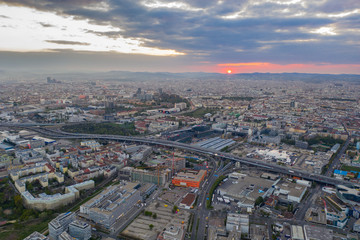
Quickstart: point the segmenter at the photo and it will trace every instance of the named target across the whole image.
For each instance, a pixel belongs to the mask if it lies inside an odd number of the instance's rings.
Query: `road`
[[[0,123],[0,126],[11,128],[12,127],[20,127],[34,131],[51,138],[64,139],[103,139],[113,141],[123,141],[127,142],[162,146],[181,149],[195,153],[210,156],[219,157],[223,160],[237,161],[241,163],[260,168],[277,173],[300,177],[308,180],[330,185],[347,184],[356,187],[360,187],[357,184],[323,175],[310,173],[306,171],[288,168],[288,167],[262,161],[262,160],[251,158],[238,157],[228,153],[225,153],[211,149],[207,149],[200,147],[183,143],[159,139],[126,136],[110,135],[89,134],[69,133],[58,130],[47,129],[45,128],[33,126],[23,126],[20,124],[8,124]]]
[[[343,145],[341,149],[338,150],[335,157],[329,167],[326,173],[325,172],[325,176],[331,176],[335,169],[338,168],[340,161],[341,156],[345,153],[346,149],[347,149],[350,142],[351,138],[349,135],[346,141]]]
[[[206,217],[208,217],[210,212],[206,207],[206,203],[209,191],[211,187],[219,176],[223,174],[232,164],[231,161],[230,163],[223,167],[221,163],[217,169],[214,168],[214,169],[208,179],[206,184],[202,190],[200,195],[198,199],[199,199],[199,202],[197,211],[196,211],[194,216],[194,220],[191,237],[192,240],[203,239],[205,238],[204,233],[205,235],[206,223]]]

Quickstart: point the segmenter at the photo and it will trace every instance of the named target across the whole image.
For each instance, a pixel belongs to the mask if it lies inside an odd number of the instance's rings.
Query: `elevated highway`
[[[141,144],[158,145],[185,150],[194,153],[208,155],[219,158],[223,160],[229,160],[261,168],[273,172],[295,176],[305,179],[329,185],[345,184],[360,187],[353,183],[318,174],[314,174],[303,170],[291,169],[287,167],[265,162],[257,159],[240,157],[214,150],[177,142],[159,139],[141,137],[110,135],[91,134],[71,133],[65,132],[58,130],[49,129],[38,126],[32,126],[28,124],[24,125],[20,124],[0,124],[0,127],[18,127],[30,130],[52,138],[63,139],[101,139],[115,141],[121,141],[137,143]]]

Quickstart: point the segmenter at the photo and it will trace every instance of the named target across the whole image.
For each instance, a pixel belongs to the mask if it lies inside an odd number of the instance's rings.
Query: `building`
[[[183,172],[179,172],[172,180],[172,184],[176,186],[190,187],[199,188],[207,173],[207,171],[205,170],[196,171],[192,170],[187,170]]]
[[[336,143],[338,144],[336,144],[332,147],[330,151],[334,153],[335,153],[339,150],[340,146],[340,144]]]
[[[144,183],[151,183],[156,184],[160,186],[164,186],[168,181],[170,181],[172,175],[170,169],[162,169],[164,170],[158,169],[149,170],[143,169],[136,169],[132,168],[130,172],[132,181],[138,181]]]
[[[87,240],[91,238],[91,226],[87,223],[82,221],[76,220],[69,224],[69,233],[71,236],[80,240]]]
[[[58,240],[60,235],[65,231],[67,231],[70,223],[75,220],[75,214],[71,212],[69,212],[61,214],[54,219],[48,224],[49,232],[49,236],[51,240]]]
[[[94,140],[89,140],[85,141],[82,141],[80,144],[81,146],[85,146],[90,148],[94,151],[96,151],[100,149],[101,145],[101,144]]]
[[[226,224],[226,229],[229,233],[230,232],[234,231],[241,232],[241,234],[249,234],[249,216],[245,214],[228,213],[227,215]]]
[[[93,198],[84,204],[80,206],[80,213],[85,217],[106,228],[110,228],[114,224],[118,217],[122,216],[128,211],[136,204],[142,200],[139,189],[140,184],[136,182],[134,183],[123,183],[119,185],[110,186]]]
[[[353,205],[360,205],[360,191],[352,186],[338,185],[336,187],[336,193],[337,197],[341,199],[344,202]]]
[[[341,211],[331,210],[328,208],[326,212],[326,215],[327,225],[339,228],[344,228],[346,225],[348,221],[348,218],[345,213]]]
[[[190,209],[193,205],[194,204],[196,199],[196,195],[192,193],[188,193],[183,199],[183,200],[180,202],[179,207],[187,209]]]
[[[68,232],[65,231],[59,235],[58,240],[74,240],[77,238],[73,238]]]
[[[300,202],[305,194],[307,188],[306,186],[291,182],[287,181],[280,181],[275,187],[275,191],[274,191],[273,195],[278,196],[280,201],[291,203],[293,202],[300,203]]]
[[[175,108],[177,108],[181,110],[185,109],[187,106],[188,105],[184,102],[179,102],[181,103],[175,103]]]
[[[293,108],[297,108],[298,106],[298,102],[294,101],[291,101],[290,103],[290,107]]]
[[[353,231],[356,232],[360,233],[360,219],[359,219],[354,223],[353,227]]]
[[[40,233],[35,231],[36,232],[34,232],[30,235],[23,240],[49,240],[49,238]]]
[[[92,179],[88,181],[84,182],[66,187],[65,190],[65,194],[58,193],[53,195],[48,195],[45,193],[41,193],[38,197],[34,197],[30,192],[26,191],[21,193],[21,196],[24,202],[24,205],[29,208],[35,209],[40,211],[47,210],[55,209],[73,202],[80,197],[80,191],[83,190],[92,188],[96,185]]]
[[[333,239],[334,235],[333,230],[323,227],[321,227],[313,225],[304,225],[304,231],[305,239],[308,240],[316,240],[329,239],[327,240]]]
[[[184,235],[185,233],[183,227],[179,225],[169,224],[164,230],[158,237],[157,240],[180,240],[184,239]]]
[[[235,144],[236,143],[234,140],[230,139],[224,139],[217,137],[213,138],[210,138],[210,139],[194,144],[197,146],[204,148],[217,150],[221,150],[227,147],[229,147]]]
[[[304,234],[302,226],[292,225],[291,228],[291,236],[293,240],[305,240]]]
[[[265,198],[269,196],[273,193],[274,189],[273,187],[279,180],[273,181],[275,180],[266,179],[239,173],[235,172],[228,175],[228,180],[223,182],[217,189],[216,192],[224,199],[232,201],[237,201],[238,207],[245,208],[254,208],[256,199],[259,197]]]
[[[186,162],[185,158],[181,158],[175,157],[177,158],[167,158],[165,161],[165,166],[169,167],[170,168],[174,167],[174,170],[180,170],[185,168],[186,166]]]

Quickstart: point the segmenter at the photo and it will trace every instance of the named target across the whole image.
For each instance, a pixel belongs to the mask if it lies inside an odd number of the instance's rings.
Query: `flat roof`
[[[270,189],[275,183],[275,181],[254,176],[251,176],[243,174],[235,174],[240,177],[236,179],[229,178],[228,181],[222,183],[222,185],[218,187],[218,191],[222,192],[224,196],[225,195],[235,199],[241,200],[245,199],[255,201],[259,196],[263,196],[268,189]]]
[[[291,226],[291,231],[292,239],[297,240],[305,240],[302,226],[294,225]]]
[[[333,231],[330,229],[325,228],[327,227],[322,227],[311,225],[305,225],[304,228],[304,232],[306,239],[318,240],[327,239],[333,239]]]
[[[183,180],[188,181],[194,181],[198,182],[201,181],[201,180],[206,173],[208,171],[204,170],[195,171],[193,170],[188,170],[184,172],[179,172],[174,178],[174,180],[179,180],[179,181]]]

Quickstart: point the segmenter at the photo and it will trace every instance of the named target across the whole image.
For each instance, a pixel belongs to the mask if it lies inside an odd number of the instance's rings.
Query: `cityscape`
[[[254,1],[81,1],[15,1],[0,1],[2,37],[0,60],[0,239],[51,240],[273,240],[360,240],[360,84],[359,25],[360,5],[355,1],[337,1],[327,0],[317,3],[308,0]]]

